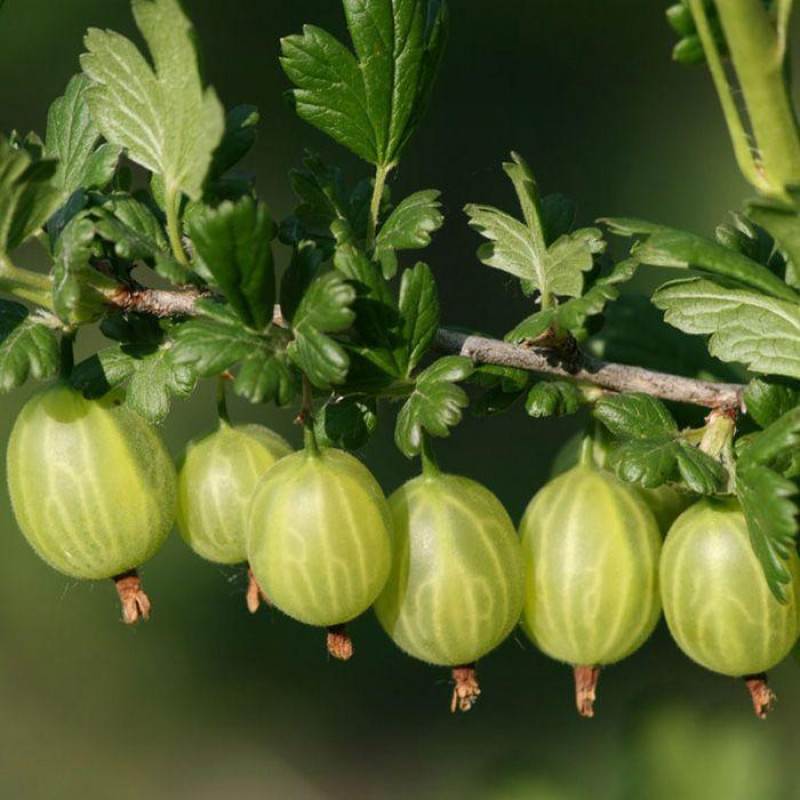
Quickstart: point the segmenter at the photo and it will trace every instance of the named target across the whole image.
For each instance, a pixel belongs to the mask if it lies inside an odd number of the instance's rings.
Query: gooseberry
[[[175,515],[176,493],[176,470],[159,435],[114,395],[90,401],[61,381],[33,396],[21,410],[11,433],[7,454],[8,486],[15,516],[23,534],[40,557],[58,571],[73,578],[96,580],[115,578],[126,622],[132,622],[149,614],[150,606],[134,570],[156,554],[170,531]]]
[[[619,661],[639,648],[651,634],[659,618],[658,569],[661,538],[655,518],[638,491],[607,472],[590,465],[580,464],[547,484],[530,503],[521,522],[522,543],[526,580],[523,628],[534,643],[550,657],[572,664],[575,669],[577,707],[582,716],[592,716],[599,667]]]
[[[523,571],[519,539],[509,515],[495,495],[472,479],[437,473],[416,477],[396,491],[389,500],[394,523],[392,573],[375,606],[380,624],[403,651],[427,663],[454,668],[456,686],[451,705],[468,711],[479,694],[473,663],[499,645],[518,623],[523,601]]]

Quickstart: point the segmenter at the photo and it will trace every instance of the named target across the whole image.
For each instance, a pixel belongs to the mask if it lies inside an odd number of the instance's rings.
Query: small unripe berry
[[[98,400],[88,400],[61,381],[31,398],[21,411],[12,431],[7,452],[8,485],[15,516],[25,537],[44,561],[69,577],[96,580],[119,576],[143,564],[159,550],[169,532],[175,517],[176,479],[174,466],[160,436],[137,415],[111,396]]]
[[[342,451],[325,449],[318,452],[307,450],[290,455],[277,462],[261,480],[254,493],[248,525],[248,558],[256,579],[274,605],[288,615],[304,623],[317,626],[335,626],[353,619],[370,607],[384,586],[390,570],[391,555],[389,535],[391,520],[387,503],[378,483],[358,459]]]
[[[290,445],[278,435],[263,426],[252,424],[233,426],[222,420],[218,430],[189,443],[178,477],[178,527],[186,543],[201,557],[219,564],[237,564],[247,561],[246,535],[251,501],[256,486],[265,473],[280,459],[292,452]]]

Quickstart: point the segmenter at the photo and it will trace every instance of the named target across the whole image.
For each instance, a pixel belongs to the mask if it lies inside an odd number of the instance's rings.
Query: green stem
[[[769,194],[784,195],[787,187],[800,184],[800,139],[797,121],[784,73],[784,49],[770,13],[761,0],[717,0],[717,11],[746,104],[760,158],[758,165],[769,187]],[[700,0],[692,0],[692,11]]]
[[[441,474],[429,435],[423,433],[422,438],[421,458],[423,470],[423,475],[427,477],[436,477]]]
[[[387,178],[393,166],[377,165],[368,221],[366,243],[368,250],[372,250],[375,244],[377,231],[380,218],[380,211]]]
[[[314,429],[313,400],[312,386],[308,378],[304,374],[303,379],[303,396],[301,410],[298,418],[302,423],[304,427],[304,444],[307,455],[314,457],[320,455],[320,449],[316,437]]]
[[[169,190],[166,194],[166,204],[167,230],[171,248],[174,256],[178,263],[188,271],[191,269],[190,263],[183,245],[179,208],[181,197],[180,192],[176,190]]]
[[[52,311],[54,310],[52,294],[52,277],[39,274],[14,266],[5,254],[0,253],[0,291],[28,301]]]
[[[221,423],[230,424],[230,418],[227,404],[226,393],[226,388],[227,378],[223,376],[219,376],[217,383],[217,412]]]
[[[704,0],[689,0],[696,27],[702,44],[728,129],[738,167],[747,181],[760,191],[769,192],[769,185],[757,168],[752,153],[748,136],[739,113],[705,9]]]
[[[595,458],[595,423],[591,423],[587,429],[581,443],[579,459],[579,465],[582,466],[596,467],[597,465]]]

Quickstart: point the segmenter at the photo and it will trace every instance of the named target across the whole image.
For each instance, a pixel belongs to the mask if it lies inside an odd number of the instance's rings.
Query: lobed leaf
[[[376,238],[374,257],[381,265],[385,279],[390,280],[396,274],[398,267],[397,251],[403,251],[421,249],[431,244],[431,235],[440,229],[444,221],[439,200],[440,193],[434,190],[416,192],[404,200],[393,210],[388,218],[383,224]]]
[[[666,284],[653,295],[653,303],[665,313],[665,321],[689,334],[711,334],[709,349],[711,354],[723,360],[744,363],[751,371],[800,378],[800,303],[789,302],[743,289],[733,289],[706,279],[689,279]]]
[[[201,78],[195,32],[178,0],[132,0],[133,12],[138,27],[147,42],[152,59],[153,67],[130,40],[115,32],[90,29],[85,40],[87,51],[81,58],[82,68],[93,84],[88,91],[87,100],[92,117],[106,140],[125,149],[132,160],[162,178],[168,199],[181,191],[192,199],[199,199],[215,151],[225,131],[224,111],[213,89],[205,89]]]
[[[371,163],[386,168],[395,164],[427,105],[444,45],[447,16],[445,0],[344,0],[345,12],[355,54],[324,30],[314,26],[305,26],[302,34],[283,38],[281,65],[295,86],[288,94],[299,116]]]
[[[58,343],[54,331],[43,316],[31,311],[21,304],[0,299],[0,393],[6,393],[22,385],[29,377],[39,380],[47,380],[57,373],[60,361]]]
[[[467,395],[456,383],[467,379],[475,369],[470,359],[458,356],[447,356],[439,360],[418,375],[413,391],[398,414],[395,431],[395,441],[398,448],[409,458],[420,453],[424,434],[436,437],[448,437],[450,428],[458,424],[462,416],[462,411],[469,403]]]
[[[244,196],[237,203],[225,202],[215,209],[207,208],[190,223],[190,235],[196,252],[196,267],[199,274],[221,290],[234,310],[248,327],[260,330],[271,324],[275,299],[275,277],[271,241],[274,227],[266,206]]]
[[[70,81],[63,96],[54,101],[49,110],[45,148],[45,155],[58,161],[58,165],[53,182],[62,189],[62,196],[66,198],[78,189],[101,189],[108,185],[114,176],[121,152],[121,147],[110,143],[102,143],[102,134],[91,116],[87,101],[87,96],[92,84],[85,75],[76,75]]]

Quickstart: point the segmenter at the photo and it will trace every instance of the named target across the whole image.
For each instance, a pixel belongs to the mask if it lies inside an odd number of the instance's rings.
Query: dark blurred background
[[[175,536],[143,572],[156,609],[152,621],[131,631],[121,623],[112,586],[70,583],[38,561],[18,533],[3,489],[0,508],[0,796],[25,800],[147,800],[399,798],[489,800],[559,800],[571,798],[800,798],[795,772],[800,696],[798,661],[792,657],[771,676],[781,702],[769,722],[755,720],[744,687],[696,668],[674,648],[663,626],[641,652],[603,675],[596,719],[580,721],[574,712],[570,669],[549,661],[517,634],[480,665],[484,696],[471,714],[450,717],[448,675],[401,655],[368,614],[352,626],[357,656],[345,665],[327,659],[322,635],[272,612],[251,618],[245,611],[243,574],[202,563]],[[434,103],[393,184],[397,198],[417,189],[442,188],[448,223],[427,257],[439,276],[445,321],[500,334],[527,313],[526,302],[502,274],[479,265],[473,254],[478,243],[460,210],[467,201],[513,206],[513,195],[499,165],[513,147],[528,157],[545,192],[561,191],[577,199],[582,224],[604,215],[637,215],[709,234],[728,208],[737,208],[748,191],[736,170],[707,72],[672,65],[662,2],[563,0],[461,0],[453,5],[451,42]],[[336,0],[185,0],[204,47],[207,74],[228,106],[251,101],[262,111],[261,137],[248,165],[258,171],[259,191],[278,217],[290,212],[292,201],[286,174],[309,146],[343,165],[353,180],[364,174],[362,166],[293,116],[281,98],[287,83],[278,66],[279,38],[312,21],[344,36],[343,14]],[[0,130],[44,131],[47,108],[77,68],[83,33],[88,26],[108,26],[135,36],[127,0],[7,0],[0,17]],[[467,421],[438,449],[444,468],[478,479],[498,494],[516,520],[546,477],[554,454],[581,420],[535,422],[518,409],[501,418]],[[173,453],[213,423],[215,405],[207,385],[188,403],[176,405],[163,430]],[[415,467],[393,450],[388,416],[363,456],[388,493],[414,474]],[[290,413],[233,404],[237,419],[263,421],[299,443]],[[5,441],[25,392],[0,400],[0,441]]]

